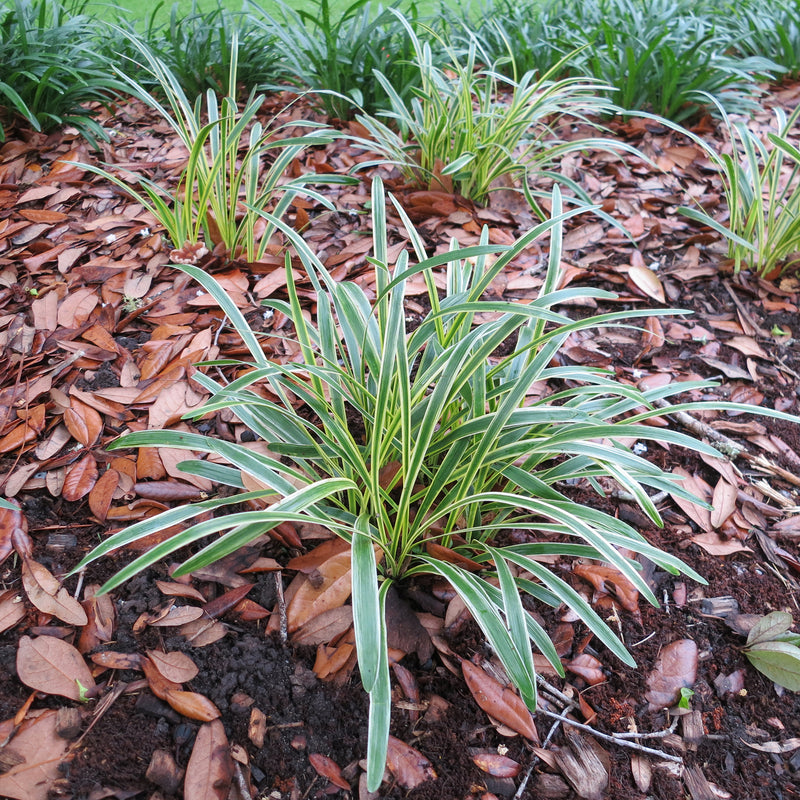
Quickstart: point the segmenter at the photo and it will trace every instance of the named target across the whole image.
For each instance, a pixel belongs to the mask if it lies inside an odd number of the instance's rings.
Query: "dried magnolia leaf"
[[[85,700],[86,692],[96,686],[90,670],[78,650],[67,642],[52,636],[40,636],[34,639],[24,635],[19,641],[16,664],[19,679],[29,687],[47,694],[60,695],[76,701]]]
[[[203,609],[193,606],[172,606],[164,613],[158,614],[153,618],[149,619],[147,623],[152,627],[169,627],[180,626],[200,619],[203,615]]]
[[[26,616],[26,609],[22,598],[19,593],[13,590],[7,590],[4,592],[0,593],[0,633],[12,628]]]
[[[741,741],[750,748],[757,750],[761,752],[779,754],[790,752],[800,748],[800,738],[794,737],[782,742],[773,741],[760,744],[747,741],[743,739]]]
[[[566,665],[566,669],[583,678],[588,684],[593,686],[603,682],[607,679],[602,668],[602,663],[596,658],[586,653],[581,653]]]
[[[114,469],[108,469],[97,481],[89,493],[88,501],[91,510],[95,517],[103,523],[106,518],[120,480],[120,474]]]
[[[103,429],[103,421],[99,413],[91,407],[73,397],[70,401],[70,407],[64,411],[64,422],[71,435],[82,445],[89,450],[99,439]]]
[[[199,669],[189,656],[180,652],[173,652],[167,653],[157,650],[149,650],[147,655],[151,662],[164,677],[177,684],[189,682],[197,676]]]
[[[631,770],[634,781],[639,791],[646,794],[649,791],[652,780],[652,769],[647,758],[635,752],[631,754]]]
[[[472,756],[473,761],[479,769],[494,777],[501,778],[513,778],[517,776],[521,768],[519,763],[505,756],[491,752],[486,753],[479,753]]]
[[[22,583],[28,597],[32,604],[43,613],[50,614],[70,625],[82,626],[87,624],[88,618],[80,603],[74,598],[70,594],[46,568],[32,559],[24,558],[22,566]]]
[[[203,647],[220,640],[227,634],[227,628],[225,624],[219,621],[213,621],[201,618],[180,627],[178,632],[194,647]]]
[[[16,764],[0,775],[0,796],[13,800],[47,800],[56,782],[62,775],[60,767],[70,745],[69,741],[59,736],[56,729],[57,711],[52,710],[30,712],[15,732],[13,740],[3,748],[3,755],[8,756],[10,750],[15,757]]]
[[[196,737],[191,756],[187,765],[183,791],[184,800],[226,800],[230,790],[233,774],[233,762],[230,755],[228,742],[222,722],[216,719],[201,726]]]
[[[573,572],[580,577],[590,582],[598,592],[610,595],[616,598],[624,609],[632,613],[638,612],[638,602],[639,594],[637,589],[621,571],[614,567],[602,564],[589,564],[577,564],[573,566]]]
[[[98,477],[98,471],[96,461],[91,453],[86,453],[81,459],[70,466],[66,473],[61,493],[62,497],[69,502],[75,502],[83,497],[91,491]]]
[[[112,598],[106,594],[97,597],[93,592],[81,604],[87,615],[88,621],[86,625],[82,627],[77,645],[79,650],[83,653],[89,652],[102,645],[112,641],[116,627],[116,610]],[[94,590],[100,587],[94,586]]]
[[[216,706],[206,697],[198,693],[180,690],[169,687],[165,692],[164,700],[177,712],[191,719],[207,722],[219,718],[220,713]]]
[[[4,507],[0,507],[0,563],[2,563],[14,549],[13,539],[16,531],[20,530],[23,534],[27,532],[27,521],[24,515],[15,501],[11,504],[17,506],[13,509],[9,509]]]
[[[708,532],[712,530],[710,511],[699,504],[674,494],[670,494],[673,500],[689,518],[693,521],[704,531]],[[676,467],[673,471],[674,475],[683,476],[682,487],[695,495],[700,499],[706,501],[711,499],[711,491],[697,476],[693,476],[681,467]],[[707,493],[705,488],[709,489]]]
[[[464,677],[468,687],[479,706],[491,717],[517,733],[538,744],[539,738],[530,712],[518,694],[508,688],[503,686],[481,668],[469,661],[463,660],[461,664]]]
[[[312,766],[319,775],[325,778],[338,787],[349,792],[351,788],[350,784],[345,780],[342,774],[341,769],[332,759],[322,754],[316,753],[311,753],[308,758]]]
[[[422,753],[393,736],[389,735],[387,758],[387,766],[401,787],[410,790],[429,780],[435,780],[437,776],[430,762]]]
[[[206,603],[206,598],[197,588],[183,583],[159,580],[156,580],[156,585],[163,594],[170,596],[182,597],[197,600],[202,603]]]
[[[292,635],[292,643],[298,645],[316,645],[328,643],[346,631],[352,624],[352,607],[348,605],[328,610],[312,618]]]
[[[237,606],[253,588],[254,584],[247,583],[229,590],[203,606],[203,612],[208,619],[216,619],[223,616]]]
[[[644,266],[632,266],[629,270],[628,274],[633,284],[648,296],[660,303],[664,303],[666,300],[663,286],[657,275],[651,270]]]
[[[199,500],[203,497],[203,492],[196,487],[176,480],[164,480],[162,481],[152,481],[136,483],[133,487],[133,491],[139,496],[147,499],[156,500],[160,502],[172,502],[188,500],[190,501]]]
[[[681,688],[691,687],[696,680],[698,660],[698,649],[696,643],[688,638],[673,642],[664,647],[653,669],[647,679],[648,691],[644,694],[650,705],[650,710],[659,710],[675,703]]]
[[[692,536],[690,541],[698,545],[712,555],[720,556],[724,556],[739,552],[753,552],[750,548],[737,539],[722,539],[718,533],[714,532],[709,532]]]
[[[715,487],[711,503],[713,508],[710,514],[710,521],[713,528],[717,529],[733,514],[736,509],[736,504],[738,493],[736,486],[732,485],[723,478],[720,478]]]
[[[104,651],[89,655],[90,660],[95,664],[104,668],[121,670],[128,669],[140,670],[142,667],[142,657],[138,654],[121,653],[113,651]]]
[[[324,611],[342,606],[351,593],[351,557],[349,549],[332,556],[319,565],[317,569],[308,573],[296,593],[287,606],[287,619],[289,632],[294,632],[308,621]]]

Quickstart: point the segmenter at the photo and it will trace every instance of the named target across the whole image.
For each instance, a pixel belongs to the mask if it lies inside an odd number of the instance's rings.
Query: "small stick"
[[[535,754],[529,766],[525,776],[521,782],[512,800],[521,800],[530,778],[536,766],[540,760],[539,756]],[[552,739],[561,723],[560,718],[552,726],[541,746],[545,749]]]
[[[277,598],[277,604],[280,616],[280,637],[282,644],[286,645],[288,638],[288,625],[285,600],[283,591],[282,580],[282,571],[278,570],[274,574]]]
[[[746,453],[746,448],[708,425],[693,417],[687,413],[679,410],[671,411],[673,407],[667,400],[655,399],[651,402],[657,407],[663,409],[668,414],[673,417],[684,427],[701,438],[706,438],[712,441],[718,450],[732,459]]]
[[[536,678],[538,685],[544,690],[560,701],[564,706],[572,709],[579,710],[580,706],[574,701],[550,683],[537,673]]]
[[[682,757],[669,754],[663,751],[648,747],[640,744],[639,742],[621,738],[617,735],[611,735],[603,733],[595,729],[590,726],[570,719],[562,715],[556,714],[545,709],[537,709],[542,713],[553,718],[585,731],[599,738],[615,743],[620,746],[627,747],[638,751],[656,756],[663,759],[679,763],[683,762]]]

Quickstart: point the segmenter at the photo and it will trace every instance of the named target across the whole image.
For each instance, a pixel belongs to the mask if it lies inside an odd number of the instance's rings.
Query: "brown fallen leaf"
[[[709,532],[696,535],[690,538],[690,541],[700,546],[707,552],[713,555],[720,556],[724,556],[739,552],[752,552],[751,548],[745,545],[737,539],[723,539],[717,532]]]
[[[86,587],[85,595],[86,599],[81,604],[87,616],[87,624],[82,627],[77,645],[80,652],[85,653],[92,651],[99,646],[112,641],[116,627],[116,610],[112,597],[106,594],[97,597],[95,593],[99,588],[99,584]]]
[[[794,751],[800,747],[800,738],[794,737],[782,742],[772,741],[761,744],[747,741],[743,739],[741,741],[747,746],[758,751],[767,753],[780,754]]]
[[[220,713],[216,706],[205,696],[195,692],[185,691],[168,687],[164,694],[164,700],[176,711],[186,717],[204,722],[209,722],[220,717]]]
[[[517,776],[521,768],[519,763],[505,756],[491,752],[486,753],[479,753],[472,756],[473,761],[479,769],[494,777],[501,778],[512,778]]]
[[[479,706],[491,717],[510,729],[538,744],[539,738],[530,712],[520,697],[512,690],[502,685],[481,668],[466,659],[461,664],[463,674],[468,687]]]
[[[89,493],[94,486],[99,474],[95,458],[91,453],[86,453],[83,457],[68,468],[65,476],[61,494],[63,498],[69,502],[75,502]]]
[[[22,566],[22,582],[29,600],[38,609],[44,613],[52,615],[70,625],[82,626],[87,624],[88,620],[86,613],[78,601],[70,595],[66,588],[62,587],[59,581],[42,565],[30,558],[24,558]]]
[[[347,630],[352,624],[352,606],[347,605],[325,611],[309,620],[292,635],[292,643],[298,645],[309,645],[314,646],[328,643]]]
[[[12,502],[18,507],[12,510],[4,507],[0,507],[0,565],[10,555],[14,548],[13,540],[14,534],[18,529],[27,534],[27,520],[15,501]]]
[[[632,613],[638,613],[638,602],[639,594],[637,589],[621,571],[614,567],[603,564],[575,564],[572,569],[575,574],[591,583],[598,592],[610,595],[616,598],[624,609]]]
[[[12,628],[26,616],[26,611],[25,604],[19,593],[13,590],[6,590],[0,594],[0,633]]]
[[[690,519],[698,525],[702,530],[707,532],[712,530],[710,511],[696,503],[674,494],[670,494],[673,500]],[[707,502],[711,500],[712,494],[711,488],[697,476],[690,475],[683,467],[676,467],[673,471],[674,475],[684,477],[681,486],[702,500]]]
[[[17,729],[13,739],[2,750],[4,758],[13,753],[18,762],[0,776],[0,796],[14,800],[47,800],[56,781],[62,776],[60,765],[65,758],[70,744],[67,740],[57,735],[56,724],[58,714],[56,710],[30,711],[22,723]]]
[[[680,688],[692,687],[696,679],[698,660],[698,647],[692,639],[682,639],[673,642],[663,648],[647,680],[648,691],[644,694],[649,703],[650,710],[655,711],[669,706],[676,702]]]
[[[187,767],[183,790],[184,800],[227,800],[233,776],[233,762],[229,752],[229,745],[222,722],[217,719],[200,726]]]
[[[658,302],[663,303],[666,301],[664,289],[658,276],[650,269],[644,266],[633,266],[629,269],[628,274],[633,284],[648,296]]]
[[[90,660],[95,664],[102,667],[110,669],[129,669],[140,670],[142,667],[142,657],[138,654],[121,653],[114,651],[101,651],[103,652],[94,653],[89,656]]]
[[[652,768],[648,759],[644,756],[634,752],[630,755],[631,761],[631,770],[634,781],[639,791],[646,794],[650,788],[652,780]]]
[[[387,766],[401,787],[410,790],[429,780],[435,780],[437,776],[430,762],[422,753],[390,734],[388,743],[387,758]]]
[[[216,619],[223,616],[237,606],[253,588],[255,584],[246,583],[242,585],[231,589],[204,605],[202,610],[207,618],[212,619]]]
[[[180,652],[171,652],[167,653],[157,650],[148,650],[147,656],[158,671],[168,680],[178,684],[185,683],[192,680],[197,676],[199,669],[189,656]]]
[[[79,651],[66,641],[52,636],[40,636],[35,639],[24,635],[19,641],[16,664],[19,679],[32,689],[48,694],[60,695],[76,701],[85,700],[86,692],[95,688],[95,683],[90,670]]]
[[[70,401],[70,407],[64,410],[64,423],[70,433],[80,444],[89,449],[98,441],[103,430],[103,420],[99,413],[90,406],[73,397]]]
[[[351,788],[350,784],[345,780],[342,774],[341,769],[332,759],[322,754],[316,753],[311,753],[308,757],[312,766],[320,776],[326,778],[332,783],[342,789],[349,792]]]
[[[571,661],[565,665],[568,670],[581,677],[590,685],[594,686],[603,682],[607,679],[603,671],[601,662],[596,658],[586,653],[581,653]]]
[[[314,570],[305,575],[303,581],[290,601],[288,601],[286,613],[289,633],[292,633],[318,614],[330,609],[342,606],[351,593],[351,558],[349,549],[329,557]]]
[[[114,469],[107,469],[97,481],[89,493],[88,499],[90,508],[95,517],[103,523],[106,518],[115,492],[120,482],[120,474]]]

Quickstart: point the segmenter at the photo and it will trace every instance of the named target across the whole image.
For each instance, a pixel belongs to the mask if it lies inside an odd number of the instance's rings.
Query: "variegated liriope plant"
[[[546,632],[522,603],[521,591],[540,603],[571,608],[607,648],[628,665],[634,662],[621,642],[578,592],[549,566],[555,556],[597,559],[615,566],[652,604],[657,602],[634,560],[621,552],[641,554],[667,571],[703,579],[675,557],[655,547],[624,521],[567,497],[559,487],[579,479],[598,489],[608,478],[633,495],[651,520],[662,523],[648,489],[691,498],[678,479],[640,456],[622,442],[628,439],[665,442],[715,456],[713,448],[672,429],[641,424],[663,413],[654,403],[701,384],[673,384],[644,391],[618,381],[610,371],[582,366],[554,366],[554,358],[572,332],[622,324],[634,318],[671,312],[649,309],[612,312],[574,322],[555,308],[578,297],[613,298],[601,289],[557,288],[563,222],[579,211],[563,211],[558,187],[552,191],[552,216],[506,249],[486,243],[429,257],[406,214],[395,206],[412,238],[417,264],[404,252],[389,266],[383,185],[375,181],[372,202],[376,295],[373,300],[357,283],[335,281],[300,236],[278,219],[270,219],[291,241],[318,296],[316,319],[305,318],[287,259],[288,301],[265,301],[291,318],[302,357],[296,364],[270,362],[238,308],[210,275],[192,266],[181,267],[212,294],[249,349],[251,362],[214,362],[235,369],[238,375],[226,383],[200,371],[195,378],[212,396],[192,418],[227,408],[269,446],[272,457],[232,442],[188,432],[146,430],[122,436],[113,447],[175,447],[215,456],[184,461],[180,469],[234,488],[241,493],[173,508],[108,538],[75,568],[169,526],[187,523],[188,527],[134,560],[103,586],[107,590],[175,551],[210,538],[179,567],[183,575],[224,557],[284,521],[319,523],[351,544],[353,617],[360,675],[370,698],[367,783],[372,791],[381,783],[387,752],[391,700],[384,603],[390,586],[422,575],[443,578],[459,593],[530,709],[535,709],[537,695],[533,645],[563,674],[558,655]],[[483,299],[488,286],[524,249],[549,232],[550,255],[540,296],[528,305]],[[407,328],[403,291],[411,277],[423,277],[431,309],[413,331]],[[474,573],[442,557],[433,542],[479,564],[483,570]],[[497,535],[510,528],[530,530],[532,543],[502,545]],[[270,498],[264,510],[237,510],[244,501]],[[548,397],[528,396],[537,380],[553,387]],[[445,269],[446,289],[441,297],[433,274],[438,267]],[[299,398],[312,413],[298,416],[294,406]],[[512,337],[515,344],[505,357],[495,354]],[[695,403],[674,405],[675,409],[692,410]]]

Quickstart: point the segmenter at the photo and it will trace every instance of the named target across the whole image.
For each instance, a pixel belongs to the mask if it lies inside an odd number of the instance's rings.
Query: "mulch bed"
[[[110,619],[87,600],[88,624],[70,624],[34,603],[22,581],[22,563],[31,562],[60,577],[111,530],[208,488],[175,475],[172,462],[104,449],[123,429],[177,425],[182,412],[203,400],[190,383],[194,362],[216,355],[241,355],[240,344],[211,304],[168,261],[169,249],[140,207],[69,161],[96,159],[77,136],[16,131],[0,151],[0,492],[19,501],[31,549],[24,560],[11,552],[25,548],[0,517],[0,631],[0,720],[56,710],[64,746],[31,797],[87,799],[368,797],[359,783],[366,750],[367,699],[351,666],[320,680],[319,647],[283,641],[266,614],[277,607],[276,580],[289,587],[288,560],[318,543],[319,531],[301,536],[303,549],[272,539],[209,575],[194,576],[178,606],[191,605],[190,590],[208,604],[245,582],[253,583],[246,597],[213,618],[225,635],[206,644],[156,620],[168,603],[169,564],[158,565],[113,591]],[[395,766],[378,796],[416,798],[664,798],[775,800],[800,796],[800,701],[749,666],[737,615],[714,616],[723,596],[743,615],[798,610],[800,428],[755,416],[720,414],[700,420],[748,449],[734,477],[693,454],[653,446],[651,456],[667,469],[684,469],[702,494],[727,481],[736,496],[729,516],[710,525],[695,511],[663,499],[665,527],[657,530],[624,496],[604,499],[573,486],[575,498],[617,514],[707,578],[706,587],[653,569],[647,577],[662,606],[626,609],[614,592],[599,592],[564,563],[562,574],[609,619],[639,663],[635,670],[619,663],[566,613],[536,609],[568,665],[585,655],[597,661],[601,683],[574,672],[548,681],[581,706],[581,730],[538,713],[538,743],[503,729],[478,707],[458,669],[459,657],[489,669],[492,657],[475,625],[463,616],[441,633],[447,649],[426,659],[411,652],[402,662],[420,695],[414,702],[403,692],[396,670],[392,734],[431,764]],[[791,273],[768,283],[746,273],[732,275],[721,245],[675,212],[690,196],[709,207],[719,203],[719,187],[699,147],[647,120],[612,125],[615,134],[637,145],[657,166],[598,153],[570,157],[561,167],[620,220],[636,244],[594,217],[573,219],[565,238],[565,281],[614,290],[621,297],[607,308],[671,306],[695,313],[654,320],[641,330],[604,330],[570,338],[563,361],[605,367],[630,381],[720,380],[703,395],[800,413],[800,279]],[[445,249],[451,236],[469,246],[488,224],[493,243],[508,244],[533,223],[526,206],[511,192],[498,192],[487,209],[443,191],[419,191],[382,169],[388,188],[396,193],[432,250]],[[359,186],[332,192],[339,214],[299,201],[290,216],[337,278],[367,284],[369,171]],[[204,719],[175,710],[137,660],[151,651],[187,654],[199,669],[183,688],[215,704],[233,755],[227,783],[197,780],[198,761],[190,761]],[[134,102],[103,113],[114,136],[99,160],[130,166],[168,183],[180,172],[183,156],[164,123]],[[17,674],[19,643],[48,636],[74,645],[93,669],[98,688],[87,704],[26,686]],[[282,289],[282,254],[272,251],[262,264],[249,265],[212,254],[205,262],[268,335],[273,359],[292,358],[289,331],[259,311],[259,300]],[[685,638],[697,643],[697,674],[688,708],[672,714],[647,704],[648,679],[666,645]],[[496,297],[526,301],[541,285],[542,251],[534,247],[491,287]],[[0,731],[0,796],[23,797],[9,780],[20,760],[38,756],[11,724]],[[311,153],[299,168],[344,171],[368,155],[340,141]],[[131,558],[122,552],[65,582],[71,594],[101,583]],[[435,587],[422,584],[404,598],[414,612],[448,606]],[[637,740],[669,757],[638,753],[607,738],[633,731],[661,736]],[[241,438],[241,425],[230,414],[202,424],[220,437]],[[502,754],[516,763],[509,777],[489,775],[485,754]],[[89,657],[102,651],[132,656],[130,666],[104,669]],[[788,108],[800,100],[800,85],[786,85],[773,90],[772,100]],[[405,242],[401,221],[389,212],[397,249]],[[277,567],[241,574],[258,559],[273,559]],[[408,316],[423,311],[421,295],[409,294]],[[111,491],[97,489],[102,474],[118,475]],[[713,123],[703,119],[696,130],[720,139]],[[575,316],[604,309],[577,305],[564,309]],[[419,783],[418,775],[432,768],[437,778]],[[330,772],[316,754],[336,762]]]

